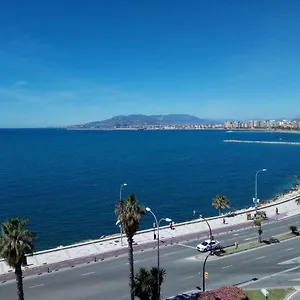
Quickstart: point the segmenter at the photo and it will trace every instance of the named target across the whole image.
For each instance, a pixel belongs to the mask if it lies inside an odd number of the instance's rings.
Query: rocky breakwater
[[[264,144],[273,144],[290,145],[295,145],[300,146],[300,142],[288,142],[272,141],[259,141],[243,140],[224,140],[224,142],[229,143],[247,143]]]

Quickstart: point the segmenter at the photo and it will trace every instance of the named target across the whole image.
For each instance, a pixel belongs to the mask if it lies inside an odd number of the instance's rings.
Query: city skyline
[[[134,1],[127,3],[117,0],[112,3],[96,3],[90,0],[83,5],[80,1],[38,2],[32,0],[25,3],[19,0],[4,6],[0,13],[0,24],[4,29],[0,35],[1,46],[0,55],[0,127],[30,127],[61,126],[105,119],[115,115],[136,113],[149,114],[187,113],[201,118],[228,119],[270,119],[295,118],[300,110],[300,79],[298,69],[300,61],[298,33],[300,29],[298,14],[300,7],[299,1],[273,1],[271,6],[266,2],[218,1],[214,3],[206,3],[193,0],[186,3],[168,0],[147,2]]]

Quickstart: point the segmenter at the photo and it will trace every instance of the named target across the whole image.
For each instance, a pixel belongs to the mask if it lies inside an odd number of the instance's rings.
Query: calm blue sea
[[[12,216],[25,216],[29,218],[31,229],[38,233],[37,249],[51,248],[119,231],[115,224],[114,205],[118,201],[120,185],[125,182],[129,185],[122,190],[124,196],[134,192],[141,203],[151,207],[158,217],[171,217],[175,222],[191,219],[193,210],[207,216],[218,213],[211,205],[211,199],[217,194],[224,194],[230,199],[234,208],[241,208],[251,205],[254,192],[254,176],[257,169],[268,168],[268,172],[259,174],[259,199],[266,199],[286,190],[297,182],[293,175],[300,174],[300,146],[232,143],[224,143],[223,139],[230,139],[300,141],[300,135],[283,133],[243,132],[226,133],[225,131],[82,131],[13,129],[15,130],[0,130],[0,221]],[[143,221],[142,228],[150,227],[153,221],[151,216],[146,216]]]

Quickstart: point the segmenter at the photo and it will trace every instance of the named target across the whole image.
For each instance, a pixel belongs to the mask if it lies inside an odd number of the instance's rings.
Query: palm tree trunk
[[[22,273],[21,264],[18,264],[15,269],[16,283],[17,281],[17,288],[18,300],[24,300],[23,283]]]
[[[128,238],[128,256],[130,268],[130,272],[129,277],[130,281],[129,286],[130,284],[131,300],[134,300],[134,293],[133,289],[134,285],[134,270],[133,253],[133,242],[132,238]]]
[[[260,224],[258,231],[258,242],[261,243],[261,239],[262,231],[261,226]]]

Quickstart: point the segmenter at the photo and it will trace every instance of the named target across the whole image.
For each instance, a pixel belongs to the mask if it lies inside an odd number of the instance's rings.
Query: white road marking
[[[184,246],[182,247],[190,248],[195,250],[196,248],[197,247],[193,247],[188,245],[178,243],[177,245]]]
[[[289,251],[295,249],[293,248],[290,248],[286,249],[286,251]]]
[[[253,239],[254,238],[247,238],[243,240],[245,240],[245,241]]]
[[[96,272],[90,272],[86,273],[80,275],[83,276],[94,274]]]
[[[165,254],[161,255],[163,256],[166,256],[174,254],[177,254],[179,252],[170,252]],[[194,249],[195,249],[195,248],[194,247]]]
[[[189,280],[195,278],[194,274],[193,276],[189,276],[181,279],[182,280]]]
[[[238,236],[239,234],[240,233],[237,233],[233,234],[233,236]]]
[[[267,256],[260,256],[262,257],[257,257],[256,260],[262,259],[266,257]]]
[[[234,265],[231,265],[227,266],[221,268],[224,269],[232,267]]]
[[[255,281],[252,281],[238,285],[238,287],[243,287],[247,286],[251,284],[255,284],[266,279],[267,279],[283,274],[296,270],[300,268],[300,266],[296,266],[298,267],[295,267],[282,271],[275,273],[272,274],[261,278]]]
[[[44,286],[44,284],[40,284],[40,285],[31,286],[28,288],[35,288],[39,287]]]

